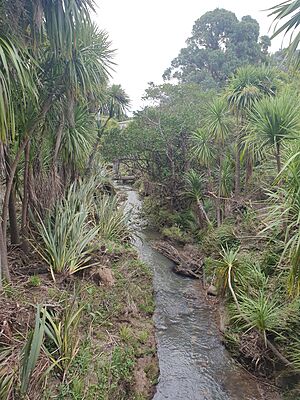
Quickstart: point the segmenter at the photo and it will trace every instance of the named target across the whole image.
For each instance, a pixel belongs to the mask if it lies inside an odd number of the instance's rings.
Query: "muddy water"
[[[134,240],[141,259],[153,269],[156,306],[154,318],[156,329],[160,375],[156,393],[153,400],[249,400],[266,399],[253,379],[236,365],[220,341],[220,335],[215,321],[213,309],[200,294],[200,283],[196,281],[176,275],[172,271],[172,262],[150,247],[150,242],[154,235],[136,226],[137,235]],[[140,207],[141,203],[135,191],[127,188],[126,192],[128,197],[126,207],[136,215]]]

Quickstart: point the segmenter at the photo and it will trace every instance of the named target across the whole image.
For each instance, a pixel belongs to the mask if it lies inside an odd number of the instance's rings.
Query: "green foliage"
[[[16,83],[21,91],[19,94],[24,101],[26,90],[34,94],[36,93],[36,87],[30,74],[30,70],[26,61],[27,52],[22,49],[17,49],[10,38],[4,37],[3,34],[0,38],[0,60],[1,62],[0,77],[0,138],[2,142],[6,142],[9,139],[7,135],[9,131],[14,139],[16,126],[15,115],[15,103],[20,99],[15,99]],[[23,107],[27,105],[23,102]]]
[[[80,270],[91,266],[90,260],[93,249],[93,243],[98,236],[105,240],[126,241],[130,236],[130,228],[128,225],[128,214],[124,212],[123,208],[119,207],[117,198],[103,194],[101,177],[96,179],[94,178],[71,185],[66,197],[59,200],[48,214],[44,223],[40,218],[38,226],[42,244],[38,249],[39,252],[50,267],[54,279],[54,273],[62,273],[67,275],[71,275],[76,273]]]
[[[102,196],[95,199],[95,216],[97,223],[98,232],[101,238],[107,240],[111,240],[123,242],[128,240],[131,235],[131,231],[129,225],[129,213],[125,212],[124,207],[119,206],[117,197]]]
[[[164,79],[177,78],[182,82],[198,82],[205,89],[224,85],[226,80],[239,66],[247,64],[258,64],[266,59],[266,55],[268,46],[266,39],[263,40],[264,47],[258,42],[259,36],[259,26],[256,20],[249,16],[245,16],[239,21],[234,13],[226,10],[217,8],[213,11],[209,11],[196,20],[193,27],[192,35],[187,41],[187,46],[181,50],[177,58],[172,61],[171,67],[166,70],[164,74]]]
[[[231,78],[228,86],[226,89],[226,93],[228,97],[228,102],[236,114],[241,114],[244,116],[253,106],[256,102],[266,96],[274,96],[277,88],[276,80],[278,79],[278,71],[274,68],[263,66],[252,66],[250,65],[239,68]]]
[[[299,172],[299,160],[298,143],[294,148],[293,146],[288,154],[289,160],[283,169],[282,173],[279,175],[279,179],[284,179],[284,185],[279,183],[276,187],[276,191],[269,192],[269,199],[270,203],[266,217],[266,227],[263,232],[269,232],[271,237],[277,236],[281,234],[283,239],[284,245],[280,260],[280,264],[289,265],[290,274],[289,283],[289,287],[290,293],[299,294],[300,283],[299,260],[300,250],[299,229],[300,207],[299,191],[300,187]]]
[[[282,315],[282,307],[279,303],[277,299],[267,294],[262,290],[254,297],[249,297],[243,293],[239,297],[239,301],[241,314],[240,317],[244,320],[246,319],[248,322],[244,325],[246,329],[251,329],[255,328],[259,330],[263,335],[266,343],[267,333],[273,333],[278,335],[278,331],[280,326]]]
[[[38,226],[42,244],[38,250],[39,252],[50,268],[53,279],[55,273],[62,273],[68,275],[73,274],[84,268],[91,266],[89,262],[91,258],[91,248],[89,247],[98,234],[99,230],[98,226],[91,226],[91,221],[89,221],[90,205],[87,200],[88,191],[84,192],[81,187],[78,191],[74,184],[69,191],[67,198],[58,201],[46,218],[45,223],[41,219]]]
[[[79,350],[80,337],[79,334],[79,324],[83,306],[79,307],[75,300],[70,303],[66,303],[62,313],[57,315],[46,310],[43,311],[43,318],[45,322],[45,330],[48,340],[45,345],[46,351],[52,363],[52,366],[57,368],[61,373],[63,381],[64,380]]]
[[[277,158],[278,173],[281,169],[280,158],[280,147],[288,140],[295,140],[298,136],[298,132],[300,127],[299,110],[297,98],[295,98],[289,93],[288,93],[277,97],[261,99],[258,103],[254,105],[253,109],[250,115],[250,128],[253,132],[248,136],[248,140],[252,141],[258,145],[260,151],[265,148],[270,149],[274,152]]]
[[[198,85],[190,84],[175,85],[167,84],[156,86],[151,84],[147,90],[145,98],[150,105],[136,114],[126,129],[122,130],[115,130],[104,137],[103,146],[103,153],[107,161],[126,159],[126,164],[131,165],[131,160],[134,160],[134,168],[139,170],[146,175],[151,184],[147,194],[160,195],[167,201],[171,196],[176,200],[181,194],[181,182],[191,158],[189,152],[189,143],[191,132],[196,131],[205,115],[206,111],[205,105],[213,94],[199,91]],[[170,186],[170,179],[174,182]]]
[[[232,125],[231,122],[227,103],[225,99],[221,97],[217,97],[209,104],[208,111],[205,122],[206,122],[206,128],[215,142],[221,145],[224,145],[227,139]]]
[[[253,262],[253,254],[250,253],[249,255],[243,257],[243,255],[239,254],[239,263],[240,267],[236,275],[236,282],[240,289],[239,291],[246,293],[257,294],[261,290],[266,290],[268,287],[268,281],[269,281],[268,277],[265,273],[260,264],[256,262]]]
[[[193,133],[192,140],[193,145],[192,146],[192,153],[199,163],[199,164],[208,168],[215,160],[216,155],[212,146],[212,138],[209,130],[199,129]]]
[[[216,276],[217,286],[221,294],[225,294],[229,287],[231,291],[230,284],[230,280],[232,283],[239,267],[238,257],[237,257],[239,250],[227,249],[223,248],[221,254],[221,259],[216,262],[217,267],[215,272]]]
[[[167,228],[163,228],[161,232],[162,232],[162,235],[166,238],[183,244],[188,242],[189,241],[189,237],[179,226],[175,225],[172,226]]]
[[[121,86],[121,85],[114,84],[109,87],[107,92],[105,100],[102,105],[102,111],[104,115],[108,116],[108,118],[117,118],[118,120],[125,117],[130,101],[129,97]]]
[[[140,332],[138,336],[138,340],[142,343],[146,343],[148,341],[149,337],[149,332],[145,330],[144,330]]]
[[[161,229],[166,226],[170,226],[177,222],[175,214],[170,210],[163,205],[160,200],[155,198],[151,196],[144,198],[142,205],[142,214],[144,218],[147,218],[147,223],[152,227],[159,229]]]
[[[208,229],[208,231],[202,234],[201,244],[206,254],[208,254],[212,252],[219,253],[222,248],[234,248],[238,247],[240,243],[236,236],[234,232],[233,226],[227,223],[223,223],[220,227],[214,228],[212,227]]]
[[[133,333],[132,329],[128,326],[126,325],[122,325],[120,328],[119,333],[120,337],[123,342],[128,343],[132,342],[133,338]]]
[[[110,359],[105,360],[100,366],[98,373],[99,377],[99,385],[100,391],[99,396],[99,400],[104,400],[108,399],[113,398],[117,400],[121,400],[124,396],[124,392],[122,388],[123,385],[127,385],[131,382],[133,369],[135,362],[134,363],[133,350],[129,347],[125,348],[119,347],[115,347],[112,352]]]
[[[17,375],[15,370],[10,366],[10,362],[12,358],[13,354],[13,349],[5,346],[1,346],[0,353],[0,365],[1,369],[0,376],[0,399],[9,399],[13,394],[14,387],[17,386],[16,381]]]
[[[29,335],[22,353],[22,357],[20,371],[20,391],[22,395],[26,394],[28,390],[31,377],[35,369],[41,350],[44,338],[45,328],[46,330],[45,320],[45,316],[44,314],[41,319],[41,313],[43,314],[46,312],[45,308],[41,308],[40,306],[37,306],[37,309],[34,329]]]
[[[288,53],[291,60],[296,62],[296,66],[300,65],[299,64],[299,60],[298,47],[300,40],[300,36],[298,30],[299,23],[300,19],[300,0],[288,0],[278,4],[274,6],[269,9],[270,13],[269,16],[272,16],[274,19],[275,27],[275,31],[272,36],[271,39],[281,34],[282,33],[291,35],[290,43],[288,49]],[[282,25],[278,27],[278,23]]]
[[[30,286],[35,287],[39,287],[41,284],[41,280],[39,276],[38,275],[34,275],[30,277],[29,282],[28,282]]]
[[[197,203],[202,200],[203,196],[203,188],[204,176],[199,175],[195,170],[190,170],[190,171],[186,173],[185,177],[186,189],[184,193],[185,196],[193,201]]]
[[[77,171],[83,170],[86,165],[86,162],[93,148],[96,138],[96,123],[94,114],[91,114],[86,106],[79,105],[75,108],[74,115],[74,126],[68,126],[64,133],[62,143],[62,155],[66,163],[68,164]]]

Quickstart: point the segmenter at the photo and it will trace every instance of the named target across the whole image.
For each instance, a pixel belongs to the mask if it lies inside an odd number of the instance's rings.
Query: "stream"
[[[235,363],[221,342],[221,337],[216,323],[215,309],[206,301],[200,282],[177,275],[172,272],[173,263],[151,247],[150,241],[156,238],[154,234],[136,225],[136,233],[134,244],[141,259],[149,265],[153,272],[153,280],[156,306],[154,315],[160,375],[153,400],[247,400],[270,399],[263,394],[260,386],[252,377]],[[130,210],[137,218],[141,203],[136,192],[129,187],[121,188],[127,194],[126,209]]]

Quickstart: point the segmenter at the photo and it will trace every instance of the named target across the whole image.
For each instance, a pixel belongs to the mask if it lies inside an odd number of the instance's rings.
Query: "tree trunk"
[[[219,157],[219,165],[218,184],[218,198],[216,202],[217,210],[217,226],[219,227],[222,223],[222,203],[221,196],[222,178],[222,168],[223,160],[222,149],[219,149],[220,154]]]
[[[246,169],[245,186],[245,192],[247,188],[250,180],[252,176],[253,172],[253,161],[250,156],[248,150],[246,153]]]
[[[74,90],[70,89],[67,92],[67,97],[68,105],[67,103],[66,113],[67,121],[70,127],[73,128],[74,128],[75,124],[75,117],[74,113],[75,107],[75,95]]]
[[[111,118],[112,117],[108,117],[103,126],[101,128],[101,121],[97,121],[97,127],[98,129],[97,138],[94,145],[91,153],[88,160],[86,169],[85,174],[85,175],[89,175],[91,171],[93,163],[99,147],[101,138],[104,131],[107,125]]]
[[[7,230],[8,208],[10,195],[12,188],[14,178],[17,166],[20,159],[21,155],[25,148],[29,140],[29,137],[26,137],[23,141],[18,150],[14,160],[10,168],[9,174],[7,182],[6,187],[3,203],[2,216],[2,226],[4,244],[5,242],[6,244]]]
[[[240,160],[241,156],[240,142],[238,138],[237,145],[236,154],[236,158],[235,177],[235,194],[237,198],[240,194],[241,173],[241,164]]]
[[[52,165],[54,170],[57,171],[57,163],[58,159],[59,151],[61,144],[63,135],[64,123],[64,115],[61,115],[61,120],[58,127],[57,132],[55,146],[54,150],[53,157]]]
[[[20,244],[20,240],[17,221],[16,208],[16,207],[15,184],[13,182],[13,186],[9,197],[9,206],[8,204],[9,211],[9,222],[10,230],[11,244],[14,245],[18,245]],[[6,182],[8,182],[10,171],[10,165],[11,163],[8,151],[5,151],[6,176]]]
[[[119,159],[115,159],[117,160],[114,160],[113,165],[113,172],[114,176],[118,177],[119,175],[120,164],[120,160]]]
[[[276,143],[276,154],[275,152],[276,159],[277,169],[278,175],[281,171],[281,161],[280,148],[280,144],[277,140]]]
[[[21,228],[22,240],[22,247],[23,251],[27,253],[29,249],[29,246],[27,238],[28,218],[29,193],[29,175],[30,153],[30,141],[29,141],[26,146],[24,152],[24,157],[25,163],[24,170],[23,187],[23,191],[22,214]]]
[[[15,185],[13,185],[10,195],[9,200],[9,222],[10,230],[11,244],[14,245],[19,245],[20,243],[20,239],[17,221],[16,208],[16,204]]]
[[[0,255],[1,269],[0,273],[1,275],[1,279],[0,288],[2,288],[2,279],[4,278],[9,282],[11,281],[8,264],[7,249],[6,241],[4,240],[3,233],[3,229],[0,225]]]
[[[17,166],[19,162],[21,155],[25,148],[29,140],[30,135],[32,134],[39,125],[44,118],[50,107],[53,96],[48,96],[43,105],[39,118],[36,118],[32,125],[28,129],[27,133],[24,138],[17,152],[14,160],[10,167],[10,169],[3,201],[2,214],[2,220],[0,232],[0,247],[2,266],[2,276],[6,278],[9,282],[10,277],[8,265],[7,250],[7,223],[9,208],[9,201]]]
[[[210,225],[211,223],[209,218],[205,210],[201,200],[197,201],[198,216],[199,216],[201,227],[202,228],[207,225]]]

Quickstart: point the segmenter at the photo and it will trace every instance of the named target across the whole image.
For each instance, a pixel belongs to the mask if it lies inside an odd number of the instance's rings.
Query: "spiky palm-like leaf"
[[[70,61],[72,58],[74,49],[76,48],[77,35],[79,26],[90,23],[90,12],[94,10],[94,0],[41,0],[35,5],[34,12],[35,18],[33,22],[34,24],[34,28],[38,33],[42,33],[43,25],[44,21],[47,37],[56,56],[60,57],[63,53]]]
[[[284,140],[295,139],[299,136],[300,122],[298,100],[289,94],[288,94],[272,98],[265,98],[255,104],[250,114],[250,125],[252,132],[247,137],[245,141],[257,143],[260,149],[265,148],[273,149],[277,159],[278,172],[280,172],[280,145]]]
[[[89,216],[92,210],[93,191],[95,187],[92,182],[78,187],[72,184],[66,197],[58,202],[46,218],[45,222],[40,219],[38,227],[42,245],[37,249],[43,258],[49,266],[54,281],[56,273],[70,275],[74,274],[80,270],[91,266],[91,244],[98,234],[99,228],[92,225]]]
[[[232,192],[233,188],[233,180],[234,166],[231,157],[227,155],[222,161],[220,167],[220,176],[219,189],[219,193],[221,197],[229,197]]]
[[[296,62],[296,66],[299,66],[300,59],[299,57],[298,48],[300,41],[300,33],[299,29],[300,21],[300,0],[286,0],[274,6],[269,9],[270,13],[269,16],[272,16],[274,19],[275,27],[275,31],[272,36],[271,39],[283,33],[286,35],[290,34],[290,43],[288,48],[288,52],[291,60]],[[280,28],[277,24],[281,24]]]
[[[300,165],[300,155],[299,144],[292,147],[288,161],[281,171],[278,179],[284,179],[285,184],[276,186],[276,191],[269,191],[269,197],[270,205],[266,217],[266,228],[261,232],[270,231],[276,234],[283,231],[284,239],[284,250],[281,257],[280,263],[285,265],[290,268],[289,281],[289,292],[299,296],[300,290],[300,179],[299,175]]]
[[[238,69],[235,75],[230,79],[227,91],[228,102],[235,112],[237,114],[244,114],[260,99],[264,96],[273,96],[276,91],[276,86],[275,81],[277,77],[276,69],[263,66],[258,67],[252,66],[246,66]]]
[[[80,169],[84,168],[87,159],[92,149],[96,139],[96,124],[94,115],[90,113],[87,107],[83,106],[76,106],[74,114],[74,121],[75,123],[73,127],[70,126],[65,129],[62,142],[62,156],[65,162],[80,170]]]
[[[186,188],[184,192],[184,195],[191,200],[196,202],[196,203],[202,200],[203,198],[203,185],[204,177],[198,173],[194,170],[190,170],[185,176],[185,184]]]
[[[192,148],[191,146],[193,156],[195,157],[200,164],[208,168],[211,166],[215,158],[215,152],[212,143],[213,138],[208,130],[199,129],[192,134]]]
[[[239,266],[238,258],[237,257],[239,252],[239,248],[235,249],[231,248],[232,249],[224,248],[222,247],[221,255],[221,259],[217,263],[216,278],[217,276],[217,285],[222,294],[225,294],[228,288],[232,291],[232,284],[235,275]]]
[[[103,85],[107,82],[113,63],[112,59],[115,51],[111,48],[111,43],[106,32],[98,28],[95,23],[81,25],[78,30],[76,42],[76,51],[75,51],[71,61],[68,65],[69,70],[67,78],[74,87],[80,87],[84,94],[97,92],[95,91],[99,88],[103,90]]]
[[[60,315],[54,315],[45,309],[43,312],[43,317],[45,320],[45,333],[49,339],[52,347],[48,349],[49,346],[45,346],[45,350],[52,362],[52,366],[56,366],[61,372],[64,379],[79,349],[80,336],[78,330],[82,311],[84,306],[79,307],[75,300],[69,304],[65,304],[63,311]]]
[[[230,126],[229,113],[228,106],[224,98],[218,97],[209,104],[205,121],[207,130],[212,136],[217,143],[224,144],[228,135],[230,131]]]
[[[106,240],[113,240],[121,242],[127,241],[131,236],[131,230],[129,224],[130,214],[124,210],[124,208],[118,206],[118,201],[116,197],[104,196],[95,199],[95,214],[100,237]]]
[[[101,113],[110,118],[116,118],[118,119],[125,116],[126,112],[128,109],[130,102],[129,97],[125,91],[121,86],[122,85],[114,84],[108,88],[106,96],[104,101],[101,107]]]
[[[279,328],[282,315],[282,306],[280,306],[278,300],[270,295],[267,294],[261,289],[256,297],[250,297],[245,294],[239,294],[240,315],[237,316],[238,319],[239,317],[244,321],[248,321],[243,325],[247,329],[257,329],[263,336],[266,344],[267,342],[267,333],[274,333],[278,335]]]
[[[25,56],[21,50],[16,48],[9,38],[0,37],[0,141],[6,142],[9,131],[13,136],[15,132],[15,106],[16,100],[13,91],[18,88],[17,94],[22,98],[26,90],[34,94],[35,92],[35,86],[26,63]],[[23,100],[23,109],[25,103]]]
[[[23,350],[21,365],[21,371],[20,375],[21,385],[20,390],[22,395],[26,394],[29,386],[30,380],[36,366],[38,358],[40,354],[41,349],[44,338],[45,326],[45,316],[41,318],[40,314],[44,310],[38,305],[37,308],[34,330],[30,333]]]

